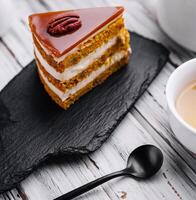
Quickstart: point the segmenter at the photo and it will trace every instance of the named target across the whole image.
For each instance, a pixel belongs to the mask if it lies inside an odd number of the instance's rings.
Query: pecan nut
[[[50,35],[55,36],[60,36],[71,33],[79,29],[81,26],[82,24],[79,15],[75,14],[71,13],[73,14],[68,13],[70,14],[65,14],[57,18],[52,19],[49,23],[47,27],[47,31]]]

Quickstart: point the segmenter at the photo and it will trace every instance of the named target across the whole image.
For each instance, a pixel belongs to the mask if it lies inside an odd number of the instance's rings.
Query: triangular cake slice
[[[123,13],[124,9],[123,7],[101,7],[97,8],[93,8],[42,13],[34,14],[29,17],[29,23],[33,38],[35,56],[40,77],[41,80],[46,90],[55,102],[59,104],[62,108],[66,109],[72,104],[81,96],[106,79],[111,74],[119,69],[127,63],[130,51],[129,40],[129,34],[124,25]]]

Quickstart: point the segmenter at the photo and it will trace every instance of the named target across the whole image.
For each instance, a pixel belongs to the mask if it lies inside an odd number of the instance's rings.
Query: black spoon
[[[163,155],[160,149],[152,145],[142,145],[134,150],[130,155],[127,162],[127,166],[125,169],[110,174],[102,177],[76,189],[65,194],[55,199],[56,200],[69,200],[74,198],[98,186],[114,178],[121,176],[128,176],[139,179],[145,179],[149,178],[154,175],[158,172],[162,165],[163,161]]]

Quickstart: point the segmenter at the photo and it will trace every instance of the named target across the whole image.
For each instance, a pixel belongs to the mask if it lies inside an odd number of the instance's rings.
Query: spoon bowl
[[[157,173],[161,167],[163,163],[163,155],[161,151],[156,147],[152,145],[142,145],[134,150],[130,155],[127,161],[127,166],[125,170],[127,173],[136,178],[142,179],[146,179],[149,178]]]

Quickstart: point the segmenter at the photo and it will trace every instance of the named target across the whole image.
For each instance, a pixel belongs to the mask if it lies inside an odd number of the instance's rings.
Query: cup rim
[[[184,126],[190,131],[194,134],[196,135],[196,129],[194,128],[185,121],[180,115],[177,111],[175,105],[176,104],[173,104],[171,100],[170,95],[171,92],[170,87],[176,77],[177,75],[178,77],[179,72],[189,69],[191,69],[186,66],[188,65],[192,65],[194,63],[195,66],[196,64],[196,58],[195,58],[193,59],[192,59],[183,63],[176,69],[174,71],[170,76],[167,82],[166,87],[166,94],[167,104],[170,110],[176,118],[180,124],[181,123]]]

